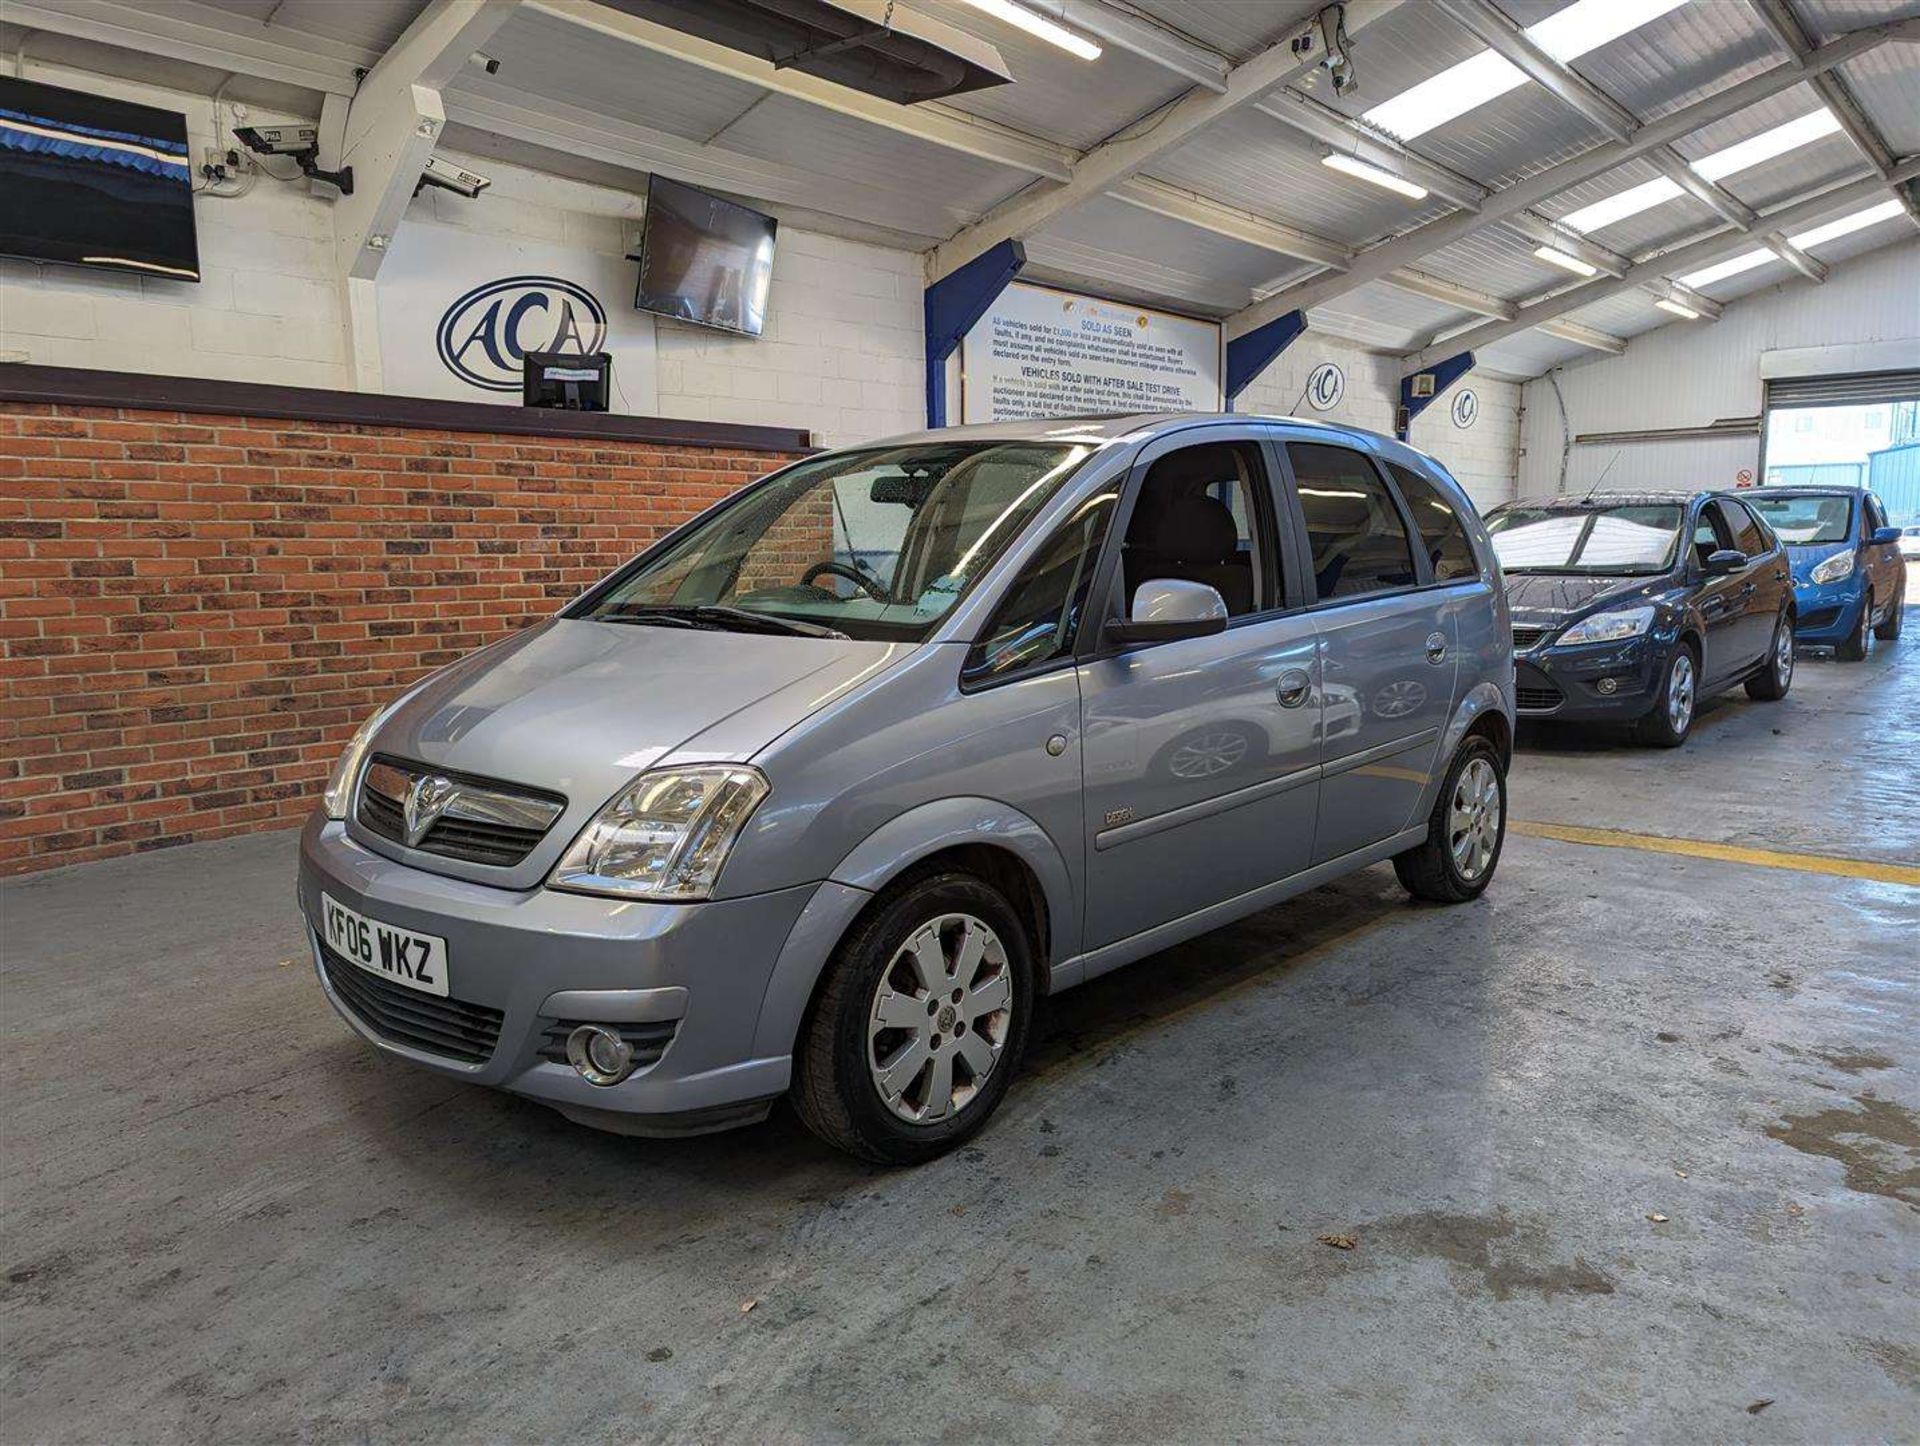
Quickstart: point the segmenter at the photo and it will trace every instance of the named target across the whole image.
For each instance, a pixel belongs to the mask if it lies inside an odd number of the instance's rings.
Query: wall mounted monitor
[[[0,77],[0,254],[123,270],[186,281],[200,280],[192,198],[192,171],[185,118],[182,114],[11,77]]]
[[[771,279],[777,224],[773,217],[683,183],[655,175],[649,181],[635,308],[687,322],[752,336],[763,332]]]

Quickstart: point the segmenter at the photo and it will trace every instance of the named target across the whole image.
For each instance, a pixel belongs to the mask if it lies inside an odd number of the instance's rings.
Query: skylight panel
[[[1893,199],[1790,237],[1791,244],[1803,249],[1816,246],[1901,215],[1904,208],[1899,200]]]
[[[1691,164],[1691,169],[1707,181],[1716,182],[1841,130],[1839,119],[1824,108],[1703,157]],[[1681,195],[1684,189],[1665,176],[1632,188],[1560,218],[1563,223],[1587,234]]]
[[[1748,271],[1776,259],[1771,251],[1756,249],[1679,278],[1680,283],[1688,288],[1697,289]]]
[[[1772,159],[1840,130],[1840,121],[1825,107],[1692,162],[1692,169],[1706,180],[1716,181]]]
[[[1525,73],[1492,50],[1484,50],[1367,111],[1362,118],[1404,140],[1413,138],[1470,111],[1526,83]],[[1556,59],[1566,63],[1684,4],[1688,0],[1578,0],[1573,4],[1528,28],[1526,34]]]
[[[1561,223],[1583,233],[1590,233],[1682,195],[1683,187],[1663,175],[1558,218]]]

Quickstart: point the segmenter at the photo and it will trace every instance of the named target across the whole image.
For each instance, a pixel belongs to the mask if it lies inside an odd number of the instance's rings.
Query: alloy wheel
[[[960,1112],[976,1095],[1003,1055],[1011,1024],[1012,976],[1004,945],[991,927],[970,914],[945,914],[928,921],[912,933],[893,957],[875,989],[868,1025],[868,1061],[871,1078],[884,1103],[897,1117],[917,1125],[938,1122]]]
[[[1793,626],[1784,618],[1777,624],[1774,665],[1777,685],[1783,692],[1790,684],[1794,668],[1795,652],[1795,636]]]
[[[1694,667],[1690,653],[1683,649],[1676,655],[1670,672],[1666,704],[1669,727],[1675,735],[1684,734],[1689,728],[1694,709],[1696,688]]]
[[[1455,866],[1462,878],[1469,883],[1477,881],[1490,864],[1499,841],[1503,804],[1498,776],[1492,764],[1484,758],[1474,757],[1462,770],[1456,781],[1449,812],[1449,845]]]

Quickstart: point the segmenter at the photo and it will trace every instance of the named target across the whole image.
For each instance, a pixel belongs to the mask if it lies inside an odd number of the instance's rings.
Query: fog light
[[[1596,684],[1596,688],[1599,693],[1606,696],[1611,696],[1617,692],[1619,685],[1618,679],[1610,677],[1602,677]]]
[[[569,1062],[582,1077],[595,1086],[613,1086],[625,1080],[634,1071],[634,1052],[631,1045],[614,1032],[601,1026],[588,1024],[579,1026],[567,1038],[567,1054]]]

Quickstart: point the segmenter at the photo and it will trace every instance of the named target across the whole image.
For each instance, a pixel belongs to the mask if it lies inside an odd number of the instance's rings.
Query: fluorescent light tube
[[[1790,237],[1793,245],[1803,249],[1824,243],[1902,214],[1903,206],[1897,199],[1888,201]]]
[[[1772,252],[1764,249],[1756,249],[1679,278],[1679,283],[1691,289],[1697,289],[1742,273],[1777,259]]]
[[[1425,199],[1429,193],[1427,189],[1390,172],[1340,153],[1323,156],[1323,164],[1338,171],[1416,200]]]
[[[974,8],[1003,21],[1085,60],[1096,60],[1102,53],[1102,47],[1094,41],[1046,17],[1007,0],[964,0]]]
[[[1655,306],[1676,316],[1690,320],[1695,320],[1700,318],[1701,313],[1677,301],[1663,297],[1655,300]]]
[[[1550,246],[1542,245],[1534,250],[1533,254],[1540,259],[1583,277],[1591,277],[1598,274],[1599,268],[1588,262],[1574,255]]]

